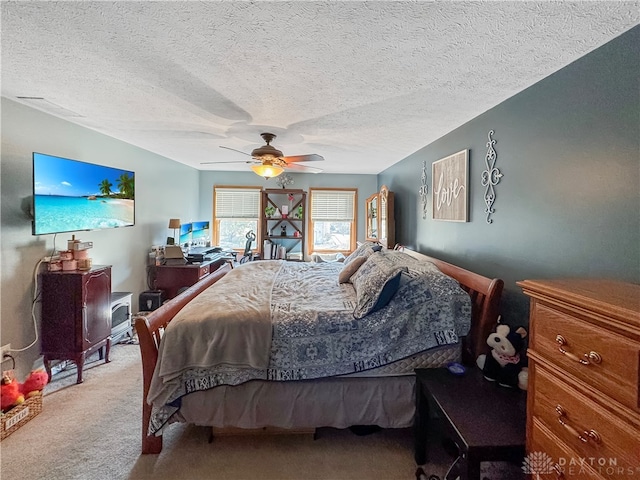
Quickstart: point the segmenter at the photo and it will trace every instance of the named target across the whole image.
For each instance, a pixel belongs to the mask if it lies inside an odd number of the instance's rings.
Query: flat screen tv
[[[135,172],[49,155],[33,152],[33,235],[114,228],[133,226],[135,222]]]
[[[192,223],[193,227],[192,232],[192,241],[197,244],[204,243],[208,242],[210,238],[209,229],[209,221],[200,221]]]
[[[179,245],[188,247],[190,245],[192,236],[192,230],[193,226],[192,223],[184,223],[180,225]]]

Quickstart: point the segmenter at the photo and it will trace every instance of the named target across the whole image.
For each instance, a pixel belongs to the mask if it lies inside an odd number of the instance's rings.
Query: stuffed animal
[[[28,398],[41,392],[48,382],[48,374],[44,370],[40,369],[31,371],[24,383],[20,384],[20,390],[23,395]]]
[[[480,355],[477,360],[477,365],[482,369],[484,377],[490,381],[496,381],[499,385],[507,387],[515,388],[521,385],[520,388],[526,389],[526,372],[521,374],[524,364],[522,356],[520,354],[524,346],[524,339],[527,334],[526,330],[522,327],[517,328],[513,332],[510,326],[503,324],[498,324],[495,332],[489,335],[487,343],[492,349],[490,355]]]
[[[24,402],[24,397],[20,391],[19,384],[15,379],[5,375],[0,382],[0,407],[3,412],[14,406]]]

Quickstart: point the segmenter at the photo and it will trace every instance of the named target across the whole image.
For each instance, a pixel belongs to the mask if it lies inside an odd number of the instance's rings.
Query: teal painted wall
[[[515,283],[522,279],[578,276],[615,278],[640,283],[640,104],[639,89],[640,67],[640,26],[635,28],[472,120],[382,172],[378,184],[386,184],[396,195],[397,241],[486,275],[504,278],[506,290],[503,303],[503,315],[509,323],[527,323],[528,301]],[[469,207],[471,220],[467,223],[445,222],[422,218],[418,193],[423,159],[427,162],[430,196],[432,162],[466,148],[470,149]],[[490,225],[485,222],[484,188],[480,182],[484,169],[489,130],[494,130],[497,166],[504,175],[496,188],[494,223]],[[429,213],[433,201],[429,196]]]

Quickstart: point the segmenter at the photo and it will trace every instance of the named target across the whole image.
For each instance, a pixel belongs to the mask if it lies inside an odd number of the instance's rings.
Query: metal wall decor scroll
[[[486,215],[486,222],[489,224],[493,223],[493,219],[489,217],[496,211],[492,208],[496,198],[495,188],[503,175],[498,168],[495,167],[497,156],[494,146],[497,141],[491,138],[494,133],[492,129],[488,134],[488,138],[489,140],[486,145],[488,149],[485,159],[485,163],[488,168],[482,172],[482,186],[486,187],[484,197],[486,207],[485,211]]]
[[[424,159],[422,165],[421,184],[419,191],[419,194],[421,199],[422,209],[422,218],[425,219],[427,218],[427,209],[428,191],[426,161]]]

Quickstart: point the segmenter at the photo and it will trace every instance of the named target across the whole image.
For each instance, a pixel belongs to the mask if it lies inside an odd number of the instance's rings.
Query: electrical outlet
[[[11,343],[4,345],[1,347],[0,348],[0,359],[3,358],[6,353],[10,353],[11,347]]]

